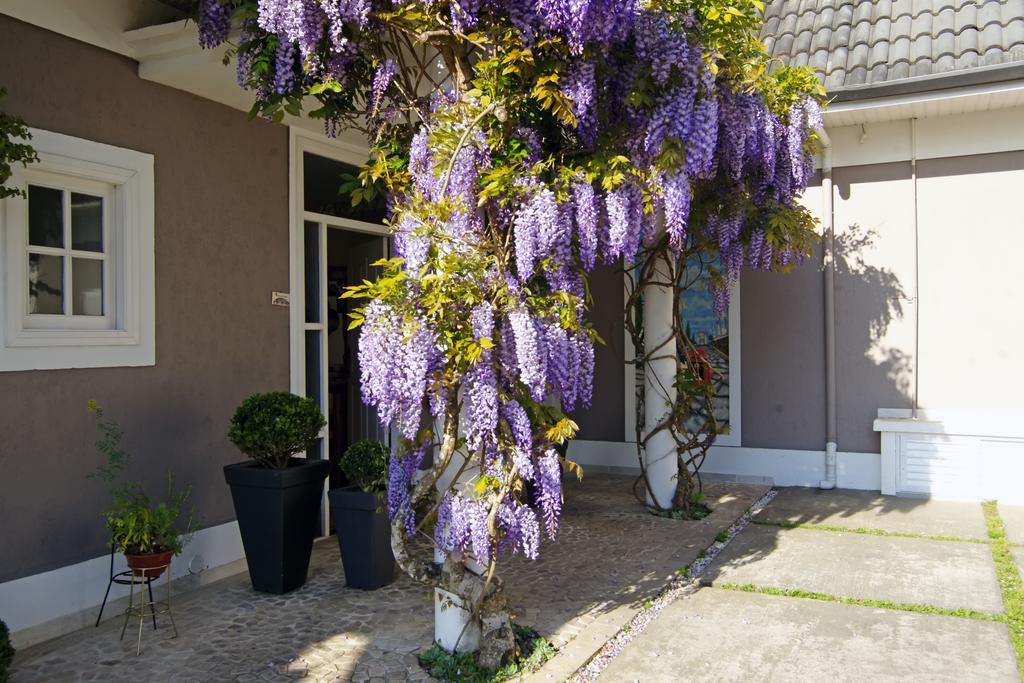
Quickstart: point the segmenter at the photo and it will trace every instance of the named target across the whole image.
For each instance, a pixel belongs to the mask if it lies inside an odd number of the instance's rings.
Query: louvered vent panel
[[[902,438],[900,464],[900,488],[901,492],[940,495],[962,490],[965,483],[966,471],[971,449],[964,444],[955,442],[908,437]]]

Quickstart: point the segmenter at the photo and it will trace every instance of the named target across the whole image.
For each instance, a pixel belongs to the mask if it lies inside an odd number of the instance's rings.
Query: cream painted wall
[[[1024,410],[1024,282],[1021,259],[1024,249],[1024,151],[919,162],[920,280],[921,294],[920,405],[929,408]]]

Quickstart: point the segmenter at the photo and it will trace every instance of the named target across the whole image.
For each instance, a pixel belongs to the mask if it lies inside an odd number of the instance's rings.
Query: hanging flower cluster
[[[279,121],[312,97],[330,135],[347,126],[366,133],[371,157],[349,189],[355,202],[386,194],[396,258],[381,262],[380,277],[345,294],[371,300],[353,320],[362,326],[359,355],[364,400],[404,437],[391,458],[389,507],[398,529],[415,530],[414,511],[456,455],[471,464],[472,486],[456,482],[440,494],[434,539],[444,551],[466,553],[485,565],[512,551],[536,558],[542,529],[554,537],[561,508],[561,462],[556,448],[576,432],[568,413],[591,403],[595,334],[587,321],[587,273],[599,264],[632,264],[640,253],[662,246],[721,254],[716,292],[724,308],[729,284],[744,266],[776,270],[800,259],[809,249],[812,221],[795,200],[811,176],[812,129],[819,123],[817,84],[807,72],[770,66],[756,38],[758,3],[682,0],[202,0],[200,39],[206,48],[225,40],[224,11],[229,8],[243,21],[236,51],[240,83],[256,95],[253,112]],[[415,474],[429,450],[435,463],[421,480]],[[395,557],[416,576],[400,538]]]

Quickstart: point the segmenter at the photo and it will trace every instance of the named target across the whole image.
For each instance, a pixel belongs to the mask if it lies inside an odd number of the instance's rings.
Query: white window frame
[[[714,446],[738,447],[742,446],[741,377],[741,327],[740,322],[741,308],[740,283],[738,278],[731,285],[728,315],[729,341],[729,432],[716,437]],[[636,423],[636,367],[628,362],[625,366],[624,413],[624,441],[635,443]],[[624,334],[625,356],[628,361],[635,359],[635,351],[628,329]],[[631,290],[630,273],[624,275],[624,305],[628,304],[629,294]]]
[[[155,365],[154,159],[152,155],[38,129],[31,129],[31,143],[40,161],[14,170],[8,184],[26,191],[29,183],[74,191],[78,187],[94,193],[98,184],[106,185],[104,225],[105,254],[104,278],[104,316],[46,316],[35,314],[28,320],[27,200],[18,196],[4,200],[0,212],[0,264],[4,272],[0,282],[3,291],[0,300],[0,371],[137,366]],[[68,298],[66,312],[74,305]]]

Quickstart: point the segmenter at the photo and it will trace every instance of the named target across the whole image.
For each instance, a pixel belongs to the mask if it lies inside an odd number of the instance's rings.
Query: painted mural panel
[[[725,430],[729,425],[729,324],[728,315],[720,316],[715,311],[714,298],[710,288],[711,276],[708,268],[718,268],[717,260],[703,264],[699,258],[693,258],[687,265],[686,281],[692,284],[682,294],[680,318],[683,322],[687,336],[695,344],[695,352],[709,366],[708,380],[714,384],[715,394],[711,409],[720,429]],[[695,402],[687,427],[692,431],[698,431],[707,419],[707,409],[703,402]],[[680,348],[679,354],[687,353],[685,349]]]

